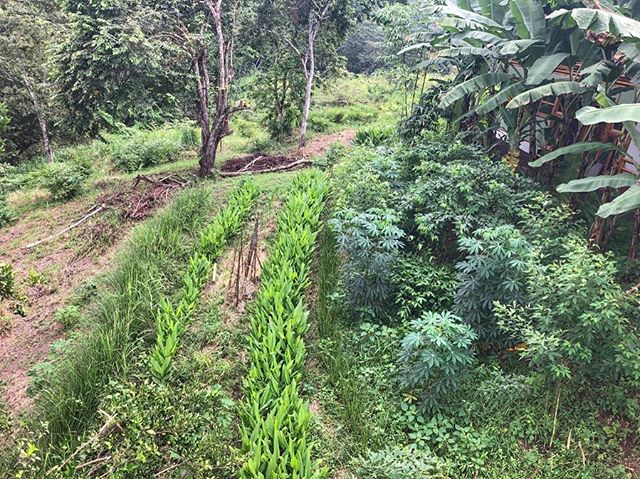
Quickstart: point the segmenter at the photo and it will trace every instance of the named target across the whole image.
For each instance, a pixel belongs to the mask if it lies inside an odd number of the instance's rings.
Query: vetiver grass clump
[[[232,195],[226,207],[218,214],[210,225],[203,232],[198,243],[196,252],[190,257],[187,273],[183,277],[183,282],[179,301],[175,307],[167,297],[161,298],[158,314],[156,320],[156,342],[153,348],[150,359],[150,371],[157,380],[163,380],[170,373],[174,357],[179,345],[179,340],[195,310],[201,292],[208,279],[214,263],[221,255],[229,239],[236,235],[249,215],[254,204],[259,194],[259,190],[255,183],[247,182],[239,186]]]
[[[188,233],[202,228],[214,201],[209,188],[193,188],[178,194],[167,209],[151,220],[135,229],[125,250],[115,261],[117,266],[97,290],[96,306],[94,311],[96,330],[78,341],[56,371],[37,402],[38,415],[48,426],[50,444],[54,446],[75,440],[96,414],[101,394],[111,379],[127,372],[138,345],[140,335],[151,326],[157,313],[157,306],[162,295],[177,288],[177,280],[189,254]]]
[[[303,304],[303,294],[309,283],[310,265],[318,233],[321,227],[321,216],[328,190],[327,182],[320,172],[301,173],[293,182],[291,191],[279,216],[276,241],[271,247],[269,259],[262,270],[262,285],[257,297],[251,319],[250,348],[250,369],[244,385],[247,401],[242,410],[242,448],[247,458],[241,473],[241,479],[260,478],[324,478],[327,472],[310,458],[312,446],[309,437],[311,415],[307,401],[300,397],[299,388],[305,356],[304,335],[308,329],[307,316]]]

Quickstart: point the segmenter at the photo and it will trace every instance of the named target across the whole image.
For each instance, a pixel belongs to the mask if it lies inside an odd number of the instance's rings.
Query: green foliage
[[[532,183],[517,175],[514,175],[504,163],[492,161],[474,148],[458,144],[448,145],[429,142],[401,154],[399,161],[414,171],[415,179],[409,193],[411,205],[411,212],[418,235],[440,249],[456,239],[470,234],[477,229],[515,222],[521,206],[527,203],[533,192]]]
[[[402,374],[401,385],[406,388],[418,390],[422,397],[424,406],[428,409],[432,410],[436,408],[439,401],[458,387],[466,371],[473,362],[474,358],[471,348],[476,335],[469,326],[464,324],[461,319],[448,312],[439,313],[427,312],[417,319],[410,322],[410,331],[402,341],[400,359]]]
[[[11,264],[0,263],[0,301],[4,299],[8,298],[12,296],[14,292],[15,282],[15,275]]]
[[[348,149],[343,143],[337,142],[330,145],[328,149],[326,154],[315,161],[313,165],[324,171],[331,171],[336,164],[340,163],[347,155]]]
[[[354,312],[370,318],[381,317],[388,308],[392,293],[391,280],[394,263],[403,245],[404,232],[399,228],[399,218],[392,210],[372,209],[365,212],[357,212],[351,208],[337,212],[330,222],[335,234],[339,252],[347,258],[342,269],[342,283],[346,286],[347,299]]]
[[[391,446],[379,451],[369,452],[357,461],[356,472],[360,477],[365,477],[369,479],[437,479],[445,477],[446,464],[429,450],[423,450],[412,447]]]
[[[182,146],[186,148],[195,148],[199,147],[201,142],[200,133],[199,129],[189,124],[186,124],[179,127]]]
[[[419,101],[414,107],[410,115],[399,123],[398,130],[399,137],[404,141],[413,144],[419,142],[425,133],[434,132],[438,131],[440,126],[440,119],[447,116],[445,112],[439,107],[440,97],[448,87],[444,82],[431,87],[421,96]]]
[[[377,147],[389,142],[393,138],[394,130],[390,128],[382,128],[371,127],[367,128],[361,129],[357,131],[353,141],[355,145],[362,146]]]
[[[56,162],[46,166],[43,170],[41,176],[42,182],[42,186],[49,191],[52,199],[56,201],[63,201],[71,199],[81,194],[84,188],[85,184],[91,173],[89,165],[75,162]]]
[[[535,255],[531,245],[519,231],[510,224],[497,227],[478,230],[474,237],[462,238],[459,243],[460,249],[467,257],[455,266],[459,273],[459,284],[455,297],[453,311],[475,330],[483,346],[501,346],[510,343],[510,338],[505,336],[503,331],[498,327],[493,310],[494,301],[509,303],[524,304],[527,299],[527,275]]]
[[[8,206],[3,192],[0,190],[0,228],[4,227],[12,222],[16,219],[16,215]]]
[[[403,256],[396,261],[391,281],[394,293],[398,317],[404,322],[417,317],[427,311],[442,312],[450,309],[453,304],[453,298],[457,284],[455,272],[446,265],[437,265],[433,257],[413,255]]]
[[[64,444],[73,448],[78,438],[94,420],[106,385],[121,374],[138,348],[138,340],[155,320],[159,300],[166,292],[178,288],[181,272],[189,254],[189,234],[201,228],[212,205],[211,191],[205,187],[188,189],[176,195],[166,209],[150,220],[134,229],[127,246],[114,260],[114,269],[102,281],[93,295],[96,299],[92,333],[77,338],[70,351],[57,364],[36,403],[35,415],[48,423],[47,441],[50,449]]]
[[[118,418],[118,427],[107,419],[108,427],[76,455],[66,462],[58,477],[76,476],[81,469],[75,469],[78,465],[100,457],[110,456],[110,461],[97,461],[96,472],[107,477],[125,477],[133,479],[145,479],[154,476],[158,471],[171,466],[176,474],[195,478],[222,477],[232,468],[230,449],[230,428],[233,418],[232,412],[234,404],[218,385],[212,386],[193,379],[174,385],[159,384],[148,380],[140,382],[122,382],[115,385],[112,392],[100,405],[107,418]],[[192,366],[196,373],[198,366]]]
[[[320,479],[327,475],[311,458],[310,425],[311,417],[308,404],[300,397],[299,388],[305,356],[304,334],[308,329],[307,316],[302,303],[304,290],[309,284],[310,266],[327,190],[327,183],[322,175],[313,172],[297,175],[278,219],[277,236],[270,250],[270,256],[262,271],[262,283],[251,316],[250,349],[250,368],[244,384],[246,401],[241,410],[241,427],[242,451],[246,456],[246,461],[240,474],[241,478],[270,477],[286,478],[293,477]]]
[[[79,323],[81,315],[79,307],[74,305],[67,305],[69,306],[62,307],[57,310],[55,316],[56,321],[60,322],[64,327],[68,329],[76,327]]]
[[[133,135],[130,139],[120,142],[116,142],[112,144],[113,154],[113,163],[117,168],[127,172],[135,171],[165,163],[171,162],[178,159],[183,149],[193,145],[185,144],[183,137],[175,138],[168,136],[164,137],[151,132]]]
[[[179,293],[180,298],[175,308],[167,297],[160,298],[159,309],[156,319],[156,341],[149,358],[149,365],[152,375],[159,381],[165,380],[171,371],[174,357],[178,351],[180,337],[185,331],[194,312],[202,290],[208,279],[213,265],[222,254],[229,239],[236,235],[251,212],[259,193],[257,185],[251,182],[243,182],[232,194],[227,205],[204,230],[197,245],[197,251],[190,257],[188,269],[182,280],[182,287]]]
[[[523,306],[511,305],[506,300],[497,306],[496,313],[501,320],[501,327],[528,346],[519,354],[534,367],[549,373],[552,378],[568,379],[586,375],[611,380],[626,376],[637,380],[640,376],[640,362],[637,357],[640,343],[633,318],[638,314],[632,297],[626,295],[616,280],[617,268],[610,256],[591,252],[584,241],[568,237],[568,249],[560,260],[546,265],[539,265],[532,269],[527,290],[528,304]]]

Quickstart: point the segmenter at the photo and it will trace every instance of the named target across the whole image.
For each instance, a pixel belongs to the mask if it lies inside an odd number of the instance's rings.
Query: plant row
[[[227,205],[201,234],[196,250],[189,259],[189,267],[182,280],[182,287],[179,300],[175,307],[168,297],[161,298],[158,313],[156,317],[156,341],[150,356],[149,365],[152,375],[159,380],[165,379],[171,371],[173,359],[177,352],[180,338],[193,314],[202,290],[209,278],[215,262],[222,254],[229,239],[236,235],[249,215],[259,193],[257,185],[251,182],[245,182],[234,191]]]
[[[257,296],[251,318],[250,347],[250,369],[244,384],[246,401],[242,409],[242,445],[246,460],[240,477],[244,479],[255,478],[322,478],[327,474],[311,457],[312,446],[309,435],[311,417],[308,403],[300,397],[299,388],[305,356],[304,335],[308,328],[307,316],[303,304],[303,294],[310,282],[310,266],[317,236],[321,226],[321,217],[328,188],[325,177],[316,171],[297,175],[278,220],[276,241],[270,249],[270,255],[262,271],[262,286]]]

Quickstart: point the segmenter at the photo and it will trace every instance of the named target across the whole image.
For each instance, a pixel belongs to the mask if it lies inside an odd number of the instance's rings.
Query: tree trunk
[[[300,133],[300,148],[304,147],[306,143],[306,138],[308,126],[308,120],[311,106],[312,94],[315,72],[315,38],[317,30],[313,29],[313,24],[310,24],[309,30],[307,58],[305,64],[305,71],[306,83],[304,103]]]
[[[236,108],[229,108],[229,90],[234,74],[232,66],[232,59],[234,44],[233,32],[236,26],[231,28],[231,38],[227,41],[223,30],[222,7],[222,0],[206,0],[214,25],[218,49],[218,78],[216,100],[215,123],[211,129],[207,113],[207,134],[203,133],[202,155],[200,161],[199,175],[202,179],[210,174],[215,164],[217,150],[223,138],[231,134],[229,126],[229,119],[234,112],[243,109],[242,105]],[[208,94],[206,112],[208,113]],[[235,24],[235,17],[233,23]]]
[[[629,254],[629,259],[638,259],[638,243],[640,239],[640,209],[635,211],[634,220],[634,224],[632,232],[631,244]]]
[[[53,163],[54,159],[53,151],[51,145],[48,127],[41,104],[33,87],[30,81],[27,77],[22,77],[28,90],[35,110],[41,131],[44,151],[46,158],[49,163]]]

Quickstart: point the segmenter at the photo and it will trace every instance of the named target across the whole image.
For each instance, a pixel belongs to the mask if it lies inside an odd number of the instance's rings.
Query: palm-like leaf
[[[591,142],[580,142],[565,147],[559,148],[537,159],[529,164],[532,167],[539,167],[559,157],[564,155],[583,154],[595,151],[605,151],[620,150],[617,146],[611,143]]]
[[[475,77],[456,86],[447,92],[442,96],[440,105],[442,108],[446,108],[467,95],[501,84],[508,81],[513,77],[509,73],[498,72],[496,73],[488,73]]]
[[[548,96],[557,96],[571,94],[581,94],[588,90],[577,82],[567,81],[544,84],[543,85],[524,92],[517,96],[508,103],[507,108],[517,108],[522,107]]]
[[[557,191],[561,193],[567,193],[590,192],[603,188],[610,187],[614,188],[629,187],[634,185],[638,182],[638,178],[634,175],[623,173],[624,174],[612,175],[606,175],[579,179],[573,180],[567,183],[558,186]]]

